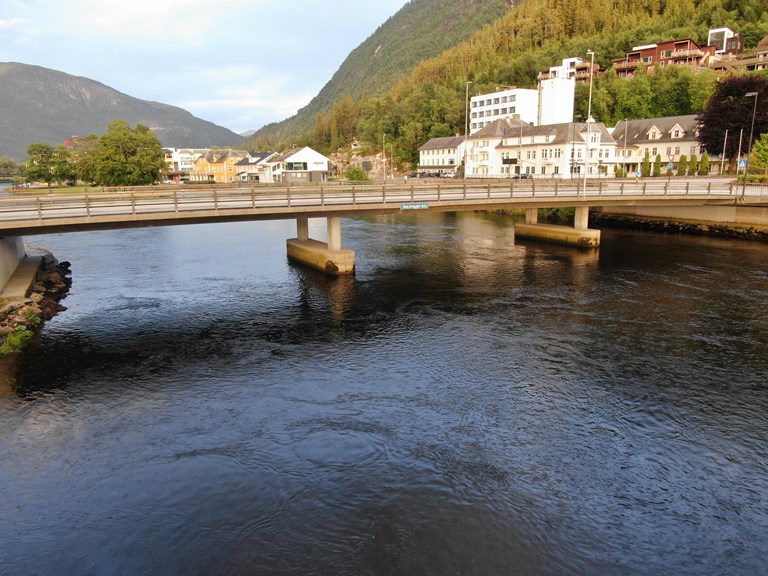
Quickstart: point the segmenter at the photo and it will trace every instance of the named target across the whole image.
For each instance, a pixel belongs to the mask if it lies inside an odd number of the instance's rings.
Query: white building
[[[422,174],[431,174],[442,175],[457,171],[462,164],[463,158],[465,137],[459,136],[449,137],[435,138],[431,139],[419,149],[419,160],[418,171]]]
[[[697,139],[697,124],[695,115],[676,116],[624,121],[620,121],[611,131],[617,147],[617,163],[622,166],[630,173],[639,170],[647,153],[652,164],[658,155],[662,157],[663,173],[666,173],[668,165],[672,164],[672,170],[677,171],[680,159],[684,155],[689,161],[694,154],[700,159],[703,152],[701,145]],[[719,169],[715,162],[712,169]]]
[[[466,178],[511,178],[521,175],[566,179],[583,177],[585,169],[589,178],[613,177],[616,163],[616,143],[603,123],[575,123],[571,122],[538,126],[523,122],[517,118],[508,118],[495,121],[468,137]]]
[[[266,163],[269,167],[269,173],[267,177],[271,177],[271,181],[276,182],[295,183],[324,182],[328,180],[330,159],[308,147],[303,147],[290,150],[279,155],[269,158]]]
[[[188,149],[164,148],[165,159],[169,169],[169,172],[182,178],[187,177],[193,172],[196,160],[208,151],[207,149]]]
[[[503,90],[487,94],[482,94],[471,97],[470,104],[469,135],[474,133],[489,125],[496,120],[507,118],[517,115],[525,121],[533,123],[538,121],[539,99],[539,91],[534,89],[524,89],[512,87],[507,87]]]

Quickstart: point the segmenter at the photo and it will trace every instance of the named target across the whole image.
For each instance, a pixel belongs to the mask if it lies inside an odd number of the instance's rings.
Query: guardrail
[[[8,224],[21,221],[49,222],[56,219],[104,216],[178,215],[206,211],[245,210],[282,212],[313,207],[338,208],[345,206],[396,205],[410,203],[485,201],[492,203],[502,201],[559,200],[573,199],[575,203],[611,198],[644,199],[716,198],[763,197],[768,199],[768,186],[742,185],[723,179],[699,180],[647,180],[640,182],[617,180],[590,182],[585,188],[582,181],[536,180],[482,181],[474,182],[470,179],[427,184],[420,183],[300,186],[251,186],[181,187],[177,185],[165,187],[111,188],[87,194],[30,194],[0,197],[0,220]]]

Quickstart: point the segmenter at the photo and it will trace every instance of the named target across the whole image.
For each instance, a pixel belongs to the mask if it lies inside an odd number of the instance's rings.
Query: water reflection
[[[74,266],[67,311],[46,325],[39,342],[21,358],[13,394],[0,394],[0,532],[0,556],[14,573],[357,574],[759,574],[766,550],[768,474],[768,308],[764,245],[604,231],[602,248],[588,252],[516,239],[502,215],[393,215],[344,222],[344,244],[357,250],[357,275],[335,280],[287,261],[284,241],[295,234],[293,223],[239,224],[35,238]]]

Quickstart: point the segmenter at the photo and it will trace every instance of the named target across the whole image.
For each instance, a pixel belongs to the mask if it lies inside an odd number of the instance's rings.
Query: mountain
[[[335,102],[345,95],[357,98],[364,94],[379,95],[386,93],[393,85],[406,76],[423,60],[437,56],[445,50],[469,38],[473,33],[503,16],[522,0],[411,0],[361,44],[351,52],[331,79],[311,102],[294,116],[281,122],[269,124],[256,131],[248,140],[246,146],[269,147],[300,135],[311,129],[318,112],[328,113]]]
[[[156,102],[141,100],[124,94],[96,81],[37,66],[11,62],[0,65],[0,156],[7,156],[18,162],[25,160],[28,144],[36,142],[45,142],[55,145],[74,135],[104,134],[112,120],[121,119],[133,126],[138,123],[148,126],[156,135],[164,147],[180,147],[241,146],[243,137],[227,129],[196,117],[180,108]]]

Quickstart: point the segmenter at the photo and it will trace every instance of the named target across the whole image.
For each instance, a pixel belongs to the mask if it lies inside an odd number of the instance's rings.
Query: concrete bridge
[[[345,274],[354,272],[354,251],[342,247],[341,218],[357,215],[390,214],[411,211],[457,211],[526,209],[526,222],[516,225],[516,235],[588,247],[600,245],[600,231],[588,228],[589,209],[593,207],[682,207],[702,212],[708,208],[733,210],[739,207],[760,206],[759,210],[768,211],[768,186],[742,185],[723,178],[631,180],[603,180],[586,183],[570,180],[455,180],[423,183],[416,180],[385,184],[276,186],[271,185],[161,186],[134,188],[107,188],[85,194],[60,192],[0,196],[0,286],[4,286],[24,258],[23,235],[203,223],[280,219],[296,219],[298,237],[287,240],[288,257],[331,274]],[[576,214],[573,227],[543,225],[537,223],[537,210],[546,207],[574,207]],[[308,238],[308,218],[327,218],[327,243]]]

